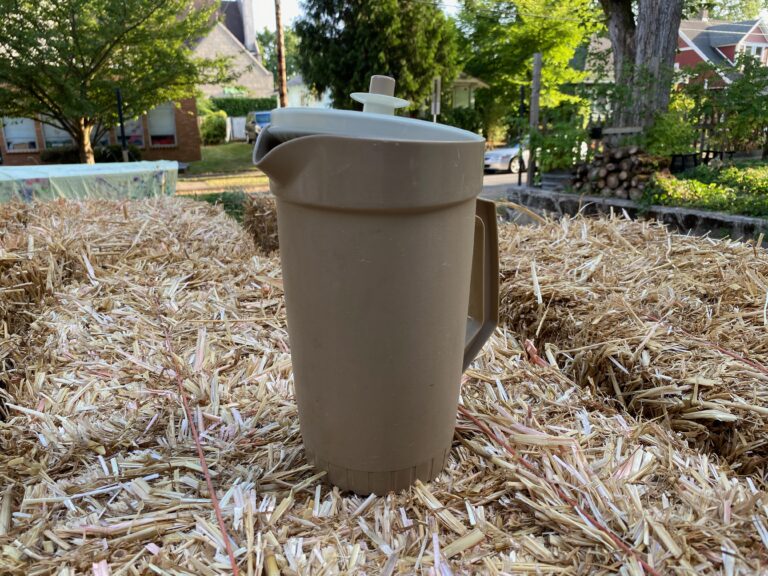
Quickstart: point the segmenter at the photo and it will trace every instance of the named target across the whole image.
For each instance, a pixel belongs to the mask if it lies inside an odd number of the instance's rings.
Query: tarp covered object
[[[178,163],[174,161],[146,161],[144,162],[56,165],[5,167],[0,166],[0,202],[8,202],[12,200],[47,200],[59,198],[78,199],[132,199],[175,194],[178,171]]]

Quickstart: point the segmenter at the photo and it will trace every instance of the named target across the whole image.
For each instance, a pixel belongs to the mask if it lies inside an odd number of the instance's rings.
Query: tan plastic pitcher
[[[277,200],[278,228],[290,342],[301,431],[308,461],[327,473],[328,481],[344,490],[382,495],[437,476],[446,462],[454,432],[461,375],[494,330],[498,320],[498,264],[496,218],[493,203],[476,199],[482,188],[484,141],[480,136],[460,129],[391,115],[404,101],[393,97],[394,81],[386,77],[373,77],[371,92],[352,95],[365,103],[364,112],[286,107],[272,112],[272,123],[261,131],[254,150],[254,163],[269,176],[271,189]]]

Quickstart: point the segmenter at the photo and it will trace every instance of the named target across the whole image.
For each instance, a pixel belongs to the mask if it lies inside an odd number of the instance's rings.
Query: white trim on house
[[[689,47],[690,46],[703,61],[711,63],[711,61],[706,56],[693,42],[683,31],[679,29],[678,33],[686,43]],[[718,71],[718,73],[727,85],[733,82],[723,74]]]
[[[735,62],[724,53],[718,46],[714,46],[714,49],[719,53],[727,60],[729,64],[734,65],[735,65]],[[723,45],[726,46],[734,46],[734,54],[736,54],[737,49],[738,45]]]

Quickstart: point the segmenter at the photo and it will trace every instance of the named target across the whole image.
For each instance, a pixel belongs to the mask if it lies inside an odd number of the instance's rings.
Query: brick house
[[[209,34],[196,45],[193,51],[196,57],[230,56],[235,70],[242,74],[236,82],[241,92],[253,97],[270,96],[274,91],[272,74],[261,65],[256,45],[253,18],[253,0],[225,0],[220,3],[217,22]],[[144,160],[175,160],[181,162],[193,162],[201,159],[201,140],[198,124],[196,99],[188,98],[175,103],[169,103],[159,106],[138,118],[125,120],[125,129],[128,143],[140,149]],[[12,166],[40,164],[42,150],[74,144],[71,137],[64,131],[33,119],[4,117],[0,112],[0,165]],[[120,144],[118,128],[112,128],[95,145]],[[201,92],[208,96],[226,95],[226,86],[199,86]],[[197,0],[203,4],[212,0]]]
[[[196,103],[194,97],[180,101],[177,105],[169,103],[155,108],[145,115],[125,122],[126,137],[129,144],[141,149],[142,158],[148,160],[174,160],[182,162],[201,160],[201,139],[198,127]],[[2,117],[0,128],[0,152],[2,156],[2,164],[8,166],[41,164],[41,150],[74,144],[70,135],[64,131],[32,119]],[[112,128],[95,145],[119,144],[118,128]]]
[[[682,20],[678,34],[678,50],[675,61],[676,69],[691,68],[703,62],[718,65],[734,65],[739,54],[748,53],[759,59],[764,65],[768,65],[768,22],[763,18],[738,22],[731,22],[709,19],[705,10],[698,19]],[[727,84],[732,81],[728,73],[721,74],[721,81]]]

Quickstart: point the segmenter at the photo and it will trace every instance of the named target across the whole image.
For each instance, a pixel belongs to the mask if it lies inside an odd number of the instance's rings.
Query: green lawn
[[[219,145],[202,147],[202,160],[190,163],[187,174],[192,175],[223,173],[230,173],[256,170],[252,162],[253,145],[240,142]]]

